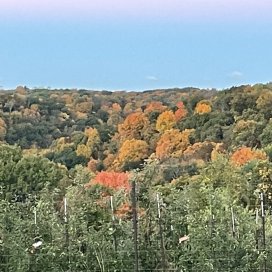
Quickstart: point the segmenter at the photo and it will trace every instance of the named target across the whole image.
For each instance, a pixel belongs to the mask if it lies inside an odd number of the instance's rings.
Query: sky
[[[160,88],[183,87],[217,88],[221,89],[243,84],[265,83],[272,81],[272,18],[270,14],[272,10],[272,0],[133,0],[0,0],[0,88],[13,88],[21,84],[30,88],[39,87],[62,88],[80,88],[104,90],[143,90]]]

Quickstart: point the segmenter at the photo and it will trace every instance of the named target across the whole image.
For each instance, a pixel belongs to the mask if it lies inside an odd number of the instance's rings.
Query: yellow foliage
[[[125,165],[125,163],[129,163],[138,162],[148,157],[148,145],[145,141],[133,139],[131,140],[126,140],[122,145],[118,153],[118,155],[114,163],[117,167],[121,167]]]
[[[23,149],[23,151],[22,149],[23,155],[28,156],[45,156],[49,153],[50,153],[51,150],[49,149],[44,149],[33,147],[29,149]]]
[[[198,102],[195,108],[195,113],[200,114],[200,115],[203,114],[211,112],[212,109],[208,101],[203,100],[203,101]]]
[[[56,151],[60,152],[62,151],[67,147],[73,146],[73,143],[69,143],[67,139],[67,138],[64,137],[60,137],[60,138],[56,140],[55,149]]]
[[[83,101],[85,102],[80,102],[75,105],[75,111],[77,111],[83,113],[87,113],[91,111],[92,109],[93,103],[90,101]]]
[[[91,127],[89,128],[85,128],[84,135],[89,139],[91,138],[95,140],[95,141],[99,141],[99,134],[96,128],[91,128]]]
[[[172,112],[174,111],[166,111],[162,113],[161,113],[158,118],[156,124],[156,129],[160,132],[164,132],[173,128],[176,124],[176,118],[174,113]]]
[[[88,146],[84,144],[79,144],[77,147],[76,152],[77,156],[84,156],[86,158],[90,158],[90,157],[92,153],[92,149]]]
[[[252,120],[239,120],[236,124],[234,128],[233,127],[233,132],[238,133],[239,133],[245,130],[250,130],[248,129],[254,128],[257,123],[256,121]]]
[[[192,132],[192,130],[186,130],[182,132],[176,129],[170,129],[172,130],[168,130],[163,134],[162,135],[157,144],[156,150],[156,154],[157,158],[162,159],[164,159],[170,157],[180,157],[186,148],[190,145],[189,138],[189,137]]]
[[[263,92],[258,98],[256,102],[258,110],[259,109],[263,109],[268,107],[272,107],[272,91],[270,90],[264,90]]]
[[[63,122],[63,121],[68,120],[70,116],[66,113],[65,112],[61,112],[61,114],[60,112],[58,116],[59,118],[58,119]]]
[[[100,139],[99,134],[96,128],[86,128],[84,132],[84,136],[85,135],[87,139],[86,144],[79,144],[77,147],[76,152],[77,156],[83,156],[86,158],[90,158],[90,157],[94,150],[95,146],[99,144],[100,143]]]
[[[211,160],[213,161],[217,160],[218,156],[221,154],[227,153],[226,152],[226,151],[223,143],[217,143],[213,150],[212,149],[211,156]]]
[[[30,107],[31,110],[36,112],[37,111],[39,110],[39,105],[37,104],[32,104]]]

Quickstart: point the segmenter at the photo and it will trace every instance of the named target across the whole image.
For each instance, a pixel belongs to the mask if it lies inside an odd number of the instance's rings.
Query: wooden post
[[[67,253],[67,257],[69,270],[70,271],[70,242],[69,235],[68,222],[68,218],[67,203],[67,199],[68,198],[64,197],[64,216],[65,232],[65,241]]]
[[[35,206],[34,208],[34,221],[35,227],[37,224],[37,211]]]
[[[236,235],[235,218],[234,215],[233,207],[231,207],[231,211],[232,225],[232,233],[234,239]]]
[[[265,216],[264,199],[264,194],[262,193],[260,194],[261,208],[262,225],[262,229],[263,245],[263,251],[265,254],[266,248],[266,240],[265,223]],[[263,272],[267,272],[266,255],[264,258],[263,268]]]
[[[117,251],[117,240],[115,230],[116,230],[115,221],[114,209],[113,200],[113,196],[110,196],[110,203],[112,215],[112,221],[113,233],[114,247],[116,253]]]
[[[136,182],[134,178],[132,181],[131,197],[132,205],[133,223],[134,241],[135,260],[135,264],[134,269],[135,272],[139,272],[139,268],[138,251],[138,223],[137,212],[137,208],[136,189]]]
[[[161,213],[160,198],[158,192],[157,194],[157,205],[158,217],[159,227],[160,243],[161,252],[162,264],[162,271],[165,272],[166,272],[166,263],[165,250],[164,246],[163,231],[161,217]]]
[[[258,208],[256,208],[255,213],[256,230],[255,236],[256,242],[256,248],[259,252],[259,229],[258,225],[259,219],[259,213]]]
[[[214,195],[211,195],[210,206],[210,236],[211,246],[210,244],[211,248],[211,253],[213,260],[213,264],[215,264],[216,260],[215,247],[213,239],[215,232],[215,227],[214,225],[215,217],[213,213],[213,203]]]

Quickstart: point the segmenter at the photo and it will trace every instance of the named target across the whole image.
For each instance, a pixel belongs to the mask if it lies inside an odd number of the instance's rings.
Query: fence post
[[[132,205],[133,222],[134,240],[135,261],[135,266],[134,270],[135,272],[139,272],[139,268],[138,253],[138,223],[137,212],[137,208],[136,189],[136,182],[134,178],[132,181],[131,197]]]
[[[68,223],[68,218],[67,203],[67,199],[68,198],[64,197],[64,216],[65,232],[65,241],[67,253],[68,268],[69,270],[67,271],[71,271],[71,267],[70,252],[70,241]]]
[[[164,244],[163,233],[161,217],[161,213],[160,198],[158,192],[156,196],[157,204],[158,220],[159,226],[160,242],[161,251],[162,265],[162,271],[165,272],[166,272],[166,262],[165,251]]]
[[[263,191],[260,195],[261,207],[262,226],[263,249],[262,248],[263,253],[266,253],[266,240],[265,223],[265,215],[264,198],[264,194]],[[264,256],[263,271],[263,272],[267,272],[267,269],[266,256]]]
[[[117,241],[116,232],[115,234],[116,230],[115,222],[114,207],[113,200],[113,196],[110,196],[110,203],[112,215],[112,219],[113,233],[114,247],[116,254],[117,252]]]

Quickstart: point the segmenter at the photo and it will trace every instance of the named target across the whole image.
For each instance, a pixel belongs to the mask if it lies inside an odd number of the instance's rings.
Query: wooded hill
[[[268,257],[272,244],[271,206],[272,196],[272,83],[241,86],[219,91],[191,88],[142,91],[144,92],[32,89],[20,86],[13,90],[0,90],[0,207],[4,212],[0,216],[0,268],[4,271],[61,271],[69,269],[73,271],[132,271],[135,266],[135,249],[132,238],[135,228],[132,223],[132,203],[131,186],[133,179],[137,184],[137,210],[139,232],[138,257],[139,271],[243,271],[272,270],[272,263]],[[64,219],[64,195],[69,200],[69,225]],[[42,250],[28,249],[33,241],[43,241]],[[34,208],[39,217],[33,221]],[[179,242],[181,237],[185,237],[185,242]],[[186,240],[188,234],[191,242]]]

